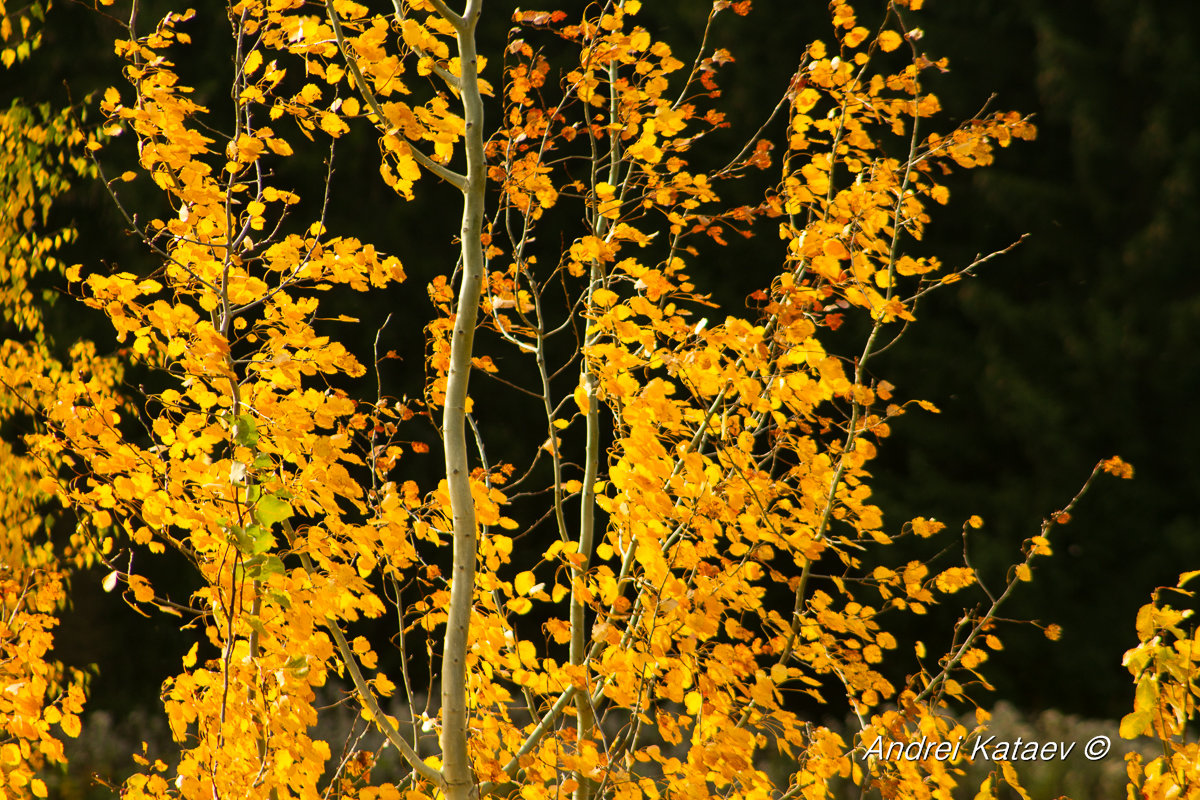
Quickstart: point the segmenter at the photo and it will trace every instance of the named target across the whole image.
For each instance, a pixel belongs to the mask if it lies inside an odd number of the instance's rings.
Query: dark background
[[[955,176],[950,206],[938,209],[924,247],[954,266],[1031,234],[1026,244],[969,280],[932,295],[904,340],[874,365],[906,397],[926,398],[943,409],[940,415],[913,413],[899,421],[874,470],[876,495],[894,527],[913,515],[936,516],[955,528],[972,513],[987,521],[972,541],[972,554],[989,584],[996,585],[1043,517],[1068,501],[1097,460],[1118,453],[1138,469],[1135,482],[1103,481],[1055,538],[1056,556],[1037,563],[1035,583],[1023,586],[1005,614],[1063,626],[1063,639],[1051,643],[1033,625],[1009,628],[988,672],[1001,696],[1031,711],[1051,707],[1091,717],[1118,717],[1129,708],[1133,690],[1120,656],[1134,642],[1133,617],[1153,588],[1200,564],[1194,399],[1200,378],[1193,347],[1200,338],[1200,275],[1191,238],[1199,229],[1200,130],[1194,123],[1200,100],[1200,6],[1184,2],[991,0],[932,0],[912,20],[923,28],[929,55],[949,57],[951,70],[931,83],[946,109],[942,128],[971,116],[995,93],[991,108],[1035,113],[1039,139],[999,151],[996,166]],[[59,635],[61,657],[74,664],[100,663],[91,709],[121,709],[153,705],[162,676],[176,671],[182,646],[168,619],[148,623],[98,587],[101,574],[75,577],[74,604]],[[720,77],[736,140],[757,127],[778,98],[808,40],[830,37],[824,3],[807,0],[757,0],[751,18],[720,16],[715,40],[738,58]],[[374,138],[364,137],[361,151],[342,147],[330,227],[403,255],[411,280],[391,299],[394,307],[425,317],[424,282],[443,271],[456,219],[373,211],[392,203],[376,171]],[[50,16],[44,48],[32,61],[5,74],[0,99],[75,101],[94,89],[121,84],[110,44],[117,30],[80,6],[63,2]],[[80,186],[55,213],[82,231],[67,261],[141,271],[148,265],[100,188]],[[691,270],[696,281],[734,314],[777,262],[771,234],[744,244]],[[684,54],[698,42],[707,2],[649,0],[641,17]],[[60,301],[50,323],[59,346],[87,337],[114,347],[106,327]],[[222,18],[187,24],[211,64],[228,65]],[[482,52],[497,52],[508,24],[508,6],[489,2]],[[219,95],[219,69],[189,76],[200,91]],[[420,342],[408,343],[410,375],[395,380],[419,386]],[[159,3],[145,3],[141,19],[150,21]],[[761,275],[735,265],[768,264]],[[419,191],[451,193],[426,181]],[[151,569],[169,573],[174,566],[163,560]],[[865,24],[876,12],[858,3]]]

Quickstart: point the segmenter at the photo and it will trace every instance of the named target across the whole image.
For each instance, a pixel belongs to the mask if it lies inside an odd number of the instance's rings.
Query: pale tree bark
[[[453,523],[453,559],[450,600],[440,676],[442,715],[441,747],[447,800],[467,800],[474,792],[475,780],[467,748],[466,654],[472,608],[477,542],[477,523],[471,487],[466,434],[466,406],[474,337],[484,270],[482,241],[486,172],[483,141],[483,106],[480,94],[475,34],[483,0],[468,0],[463,15],[456,15],[439,0],[432,0],[435,7],[455,28],[461,62],[460,88],[465,124],[466,175],[461,231],[462,277],[456,305],[443,418],[445,466]]]
[[[447,800],[467,800],[480,794],[469,757],[466,685],[466,657],[472,611],[478,536],[466,436],[466,409],[474,339],[485,267],[482,237],[487,173],[484,152],[483,113],[475,35],[483,0],[468,0],[461,16],[441,0],[427,0],[455,29],[462,75],[455,77],[439,67],[435,72],[460,96],[463,108],[466,169],[463,175],[433,160],[414,146],[409,151],[421,166],[464,192],[460,232],[462,275],[455,310],[442,425],[446,475],[452,518],[452,562],[450,597],[440,673],[442,724],[440,747],[443,764],[440,772],[428,767],[410,747],[399,747],[417,773],[435,782]],[[388,117],[358,69],[354,58],[346,52],[346,44],[332,0],[326,0],[326,8],[339,46],[360,90],[382,126]],[[391,724],[381,717],[377,699],[361,680],[355,681],[365,704],[375,714],[386,734],[391,732]],[[350,662],[354,659],[339,629],[334,632],[343,658]],[[402,0],[392,0],[399,19],[404,17]],[[516,771],[515,762],[505,769],[510,775]]]

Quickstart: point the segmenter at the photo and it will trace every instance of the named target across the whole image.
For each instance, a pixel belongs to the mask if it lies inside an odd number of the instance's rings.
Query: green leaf
[[[275,544],[274,537],[269,528],[259,525],[251,525],[246,527],[245,534],[249,537],[251,544],[247,554],[254,555],[258,555],[266,552],[272,548]]]
[[[233,433],[235,442],[243,446],[252,447],[256,445],[258,438],[257,426],[254,420],[250,415],[242,414],[237,417],[233,430]]]
[[[270,575],[281,575],[286,572],[283,562],[279,557],[273,554],[260,553],[253,556],[245,562],[246,571],[251,579],[260,580]]]
[[[260,499],[254,509],[254,514],[260,523],[269,526],[279,522],[293,515],[293,509],[287,501],[275,495],[266,495]]]
[[[245,615],[244,618],[245,622],[256,632],[262,637],[267,637],[267,632],[262,622],[258,617],[251,615]]]
[[[231,540],[240,553],[246,554],[250,553],[253,545],[253,540],[242,526],[228,526],[228,533]]]
[[[261,525],[254,524],[247,526],[233,526],[229,527],[229,533],[238,551],[247,556],[257,556],[268,551],[276,544],[270,529]]]
[[[275,589],[268,589],[265,595],[281,607],[284,611],[290,610],[292,603],[290,596],[285,592]],[[282,568],[282,561],[280,563]]]

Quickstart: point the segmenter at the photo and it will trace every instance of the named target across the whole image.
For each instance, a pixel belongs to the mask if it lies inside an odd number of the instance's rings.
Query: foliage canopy
[[[890,528],[871,499],[869,464],[894,421],[914,404],[874,370],[875,357],[916,320],[918,300],[1008,249],[957,266],[917,253],[934,205],[948,203],[945,173],[989,165],[996,149],[1035,132],[1018,112],[983,112],[951,131],[933,127],[940,107],[922,77],[947,65],[924,55],[915,0],[891,2],[868,28],[845,2],[830,3],[832,32],[808,45],[777,106],[738,151],[714,166],[703,147],[730,122],[720,110],[719,72],[735,55],[704,42],[689,62],[639,24],[638,0],[593,4],[583,13],[517,11],[502,51],[477,53],[481,0],[456,13],[441,0],[397,0],[386,14],[347,0],[245,0],[227,5],[230,63],[220,65],[227,96],[202,97],[184,78],[196,10],[171,11],[149,25],[129,6],[116,50],[129,85],[104,91],[96,131],[72,113],[6,117],[5,315],[34,335],[3,343],[4,417],[33,421],[5,479],[6,530],[2,675],[0,743],[8,790],[46,795],[39,767],[63,760],[57,733],[78,735],[84,680],[46,658],[68,568],[102,563],[106,586],[145,614],[173,614],[196,639],[161,692],[178,759],[149,762],[121,787],[125,797],[473,798],[478,796],[827,798],[845,781],[885,797],[948,797],[960,774],[954,762],[880,760],[871,746],[979,736],[988,713],[969,728],[947,710],[986,686],[987,651],[998,647],[996,610],[1051,549],[1050,529],[1067,520],[1078,495],[1031,537],[1003,587],[984,587],[965,557],[977,517],[962,525],[964,562],[947,567],[888,558],[895,540],[947,536],[943,523],[921,517]],[[345,332],[407,277],[401,258],[328,227],[331,175],[341,143],[354,136],[378,141],[378,174],[396,198],[381,214],[407,214],[448,185],[461,197],[457,260],[428,282],[428,314],[417,331],[409,307],[378,321],[367,353]],[[1197,689],[1182,615],[1155,601],[1138,620],[1137,704],[1121,733],[1160,735],[1169,752],[1129,774],[1150,796],[1196,785],[1194,747],[1184,737]],[[81,264],[65,270],[51,255],[69,233],[44,233],[37,213],[73,180],[99,176],[154,262],[145,274]],[[730,237],[777,235],[780,262],[765,268],[748,316],[719,316],[694,274]],[[56,359],[24,281],[57,268],[82,303],[109,318],[120,348],[108,354],[83,341]],[[406,764],[403,779],[371,780],[376,753],[318,738],[322,688],[333,682]],[[897,639],[892,622],[968,589],[976,593],[943,654]],[[419,398],[384,393],[391,339],[424,336],[425,374]],[[176,597],[134,567],[169,547],[192,565],[195,590]],[[78,517],[67,549],[45,544],[43,516],[52,497]],[[837,702],[858,720],[851,735],[813,722],[803,701]],[[325,175],[325,197],[305,197],[283,177],[298,169]],[[519,398],[522,426],[515,433],[488,411],[505,392]],[[757,186],[753,204],[722,202],[737,181]],[[159,200],[131,208],[128,183],[154,189]],[[751,4],[716,0],[708,27]],[[1020,787],[1007,763],[979,791],[989,798],[995,779]],[[431,680],[421,688],[409,668],[425,655]],[[434,481],[420,478],[437,450],[445,459]],[[1092,471],[1132,474],[1116,457]],[[83,144],[95,161],[58,155]]]

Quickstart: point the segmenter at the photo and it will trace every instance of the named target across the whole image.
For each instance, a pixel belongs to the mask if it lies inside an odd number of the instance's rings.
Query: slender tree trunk
[[[443,420],[446,474],[453,520],[453,560],[450,603],[444,643],[441,682],[442,725],[441,746],[448,800],[468,800],[476,787],[467,749],[466,655],[472,606],[477,545],[477,524],[470,482],[465,413],[474,337],[484,269],[484,256],[481,241],[486,173],[483,143],[483,105],[479,90],[475,31],[483,0],[469,0],[462,17],[450,17],[456,28],[461,64],[461,94],[464,110],[467,166],[461,232],[463,272],[457,300]]]

